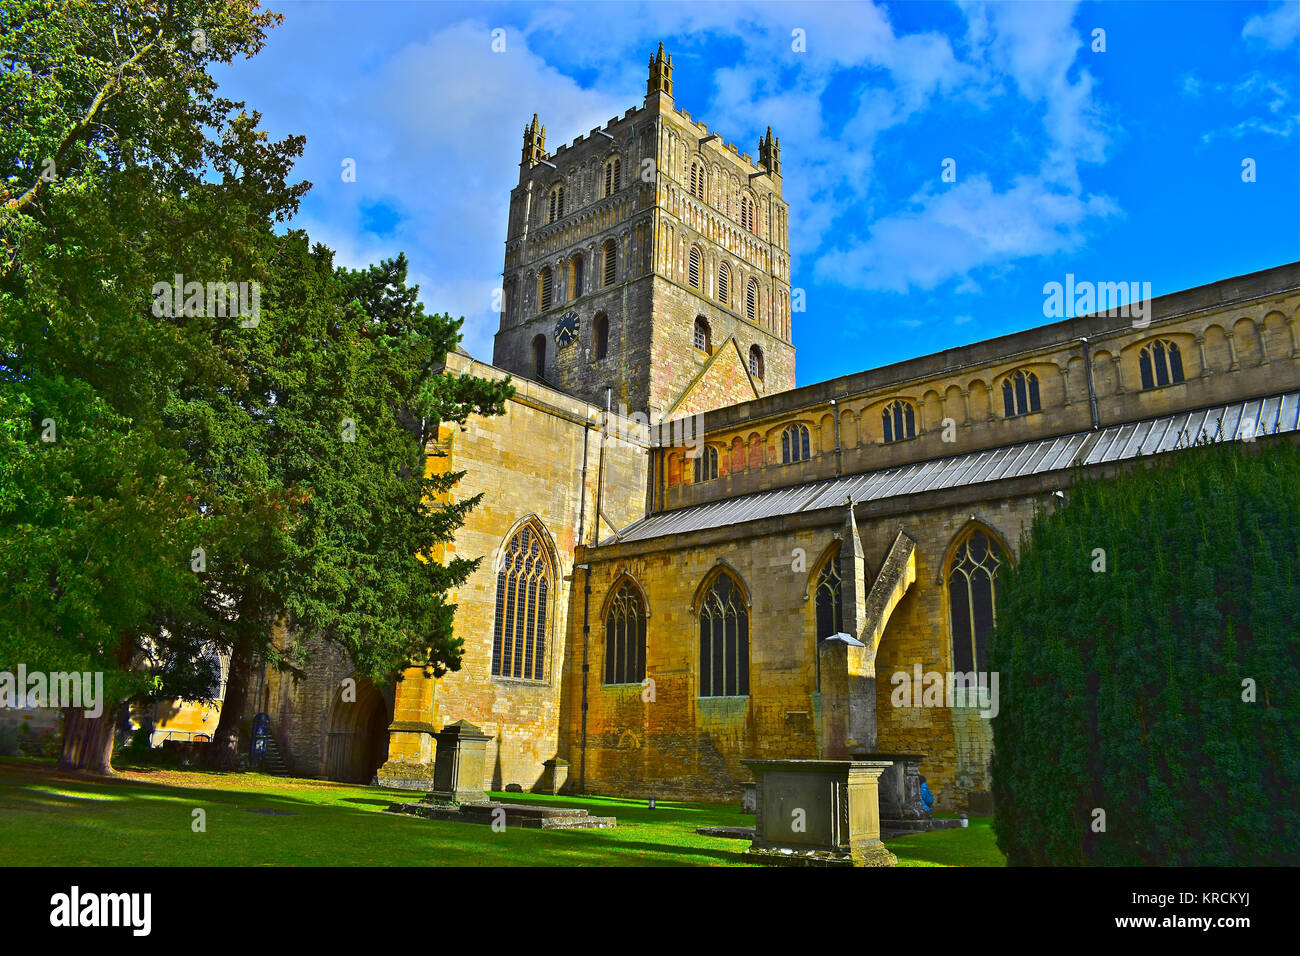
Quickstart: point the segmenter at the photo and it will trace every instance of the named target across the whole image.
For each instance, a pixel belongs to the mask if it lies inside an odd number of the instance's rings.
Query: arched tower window
[[[498,676],[538,680],[544,679],[546,643],[547,607],[552,585],[552,570],[549,557],[536,528],[527,523],[510,540],[506,547],[497,582],[492,674]]]
[[[698,162],[691,162],[690,177],[690,193],[700,199],[705,199],[705,168],[703,164]]]
[[[740,215],[742,227],[748,231],[752,232],[756,232],[756,203],[747,196],[742,196],[740,204]]]
[[[720,264],[718,272],[718,297],[721,302],[725,304],[728,302],[730,279],[730,271],[726,262]]]
[[[719,476],[718,467],[719,455],[716,447],[705,445],[701,450],[699,455],[694,459],[694,482],[698,483],[713,480]]]
[[[711,354],[711,331],[708,322],[701,316],[697,316],[694,325],[694,346],[695,348]]]
[[[1002,386],[1005,416],[1011,417],[1041,410],[1038,379],[1035,373],[1020,369],[1005,378]]]
[[[615,240],[607,239],[602,246],[602,259],[603,283],[606,288],[611,286],[616,282],[617,260],[617,249]]]
[[[757,344],[751,346],[749,353],[749,366],[750,374],[757,380],[762,381],[764,377],[764,362],[762,350]]]
[[[699,611],[700,633],[700,697],[745,696],[749,694],[749,622],[748,611],[742,589],[726,571],[719,573],[701,600]]]
[[[896,400],[887,404],[882,412],[883,438],[885,444],[915,437],[915,409],[908,401]]]
[[[842,594],[839,554],[838,548],[835,553],[828,557],[823,564],[818,574],[814,592],[816,620],[814,654],[817,688],[820,689],[820,642],[826,638],[843,632],[843,617]]]
[[[987,668],[987,646],[996,621],[997,578],[999,569],[1007,560],[1004,552],[986,531],[976,527],[967,534],[954,551],[947,576],[950,604],[950,614],[954,671],[964,673],[974,670],[984,672]]]
[[[791,463],[801,461],[810,458],[810,443],[809,430],[805,424],[793,424],[786,427],[782,436],[782,455],[783,463]]]
[[[554,222],[564,216],[564,188],[563,184],[557,184],[551,188],[549,200],[549,215],[548,222]]]
[[[646,668],[646,633],[647,611],[641,592],[631,581],[624,580],[610,601],[605,618],[605,655],[604,684],[638,684],[644,681]]]
[[[1184,382],[1184,374],[1180,352],[1176,343],[1168,340],[1155,340],[1141,349],[1139,362],[1142,388],[1147,389]]]
[[[575,299],[579,297],[583,294],[584,271],[584,261],[582,255],[578,254],[573,256],[570,262],[570,286],[571,292],[570,299]]]
[[[688,279],[690,286],[696,289],[700,289],[701,279],[701,254],[698,247],[692,246],[689,251],[688,264]]]
[[[751,321],[756,321],[758,314],[758,305],[759,289],[757,281],[752,278],[748,280],[746,287],[746,316]]]
[[[604,189],[603,196],[608,197],[621,188],[621,159],[616,156],[607,160],[604,167]]]
[[[545,311],[552,307],[553,289],[554,282],[551,266],[546,266],[541,269],[539,276],[539,292],[538,297],[539,311]]]
[[[599,313],[595,319],[593,331],[595,358],[600,361],[608,355],[608,334],[609,328],[608,317],[603,313]]]

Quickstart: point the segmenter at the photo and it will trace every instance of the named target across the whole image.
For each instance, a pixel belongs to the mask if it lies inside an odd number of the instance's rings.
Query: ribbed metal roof
[[[1063,436],[740,496],[653,515],[636,522],[617,538],[609,537],[601,545],[644,540],[827,508],[842,507],[848,496],[860,502],[1063,470],[1078,464],[1093,465],[1172,451],[1202,440],[1300,431],[1300,390],[1265,398],[1230,404]]]

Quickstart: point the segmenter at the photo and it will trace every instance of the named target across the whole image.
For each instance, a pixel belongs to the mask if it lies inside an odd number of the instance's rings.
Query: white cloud
[[[864,289],[905,292],[912,287],[927,290],[979,268],[998,265],[1014,260],[1077,250],[1085,241],[1084,225],[1091,220],[1119,214],[1116,204],[1103,197],[1085,197],[1064,191],[1039,177],[1021,177],[1009,190],[998,192],[984,175],[977,175],[945,188],[927,188],[912,198],[910,208],[889,215],[873,223],[868,237],[821,257],[816,266],[816,279]]]
[[[1242,37],[1249,41],[1258,42],[1268,49],[1276,51],[1286,48],[1300,39],[1300,3],[1288,0],[1267,13],[1253,15],[1246,20],[1242,30]]]

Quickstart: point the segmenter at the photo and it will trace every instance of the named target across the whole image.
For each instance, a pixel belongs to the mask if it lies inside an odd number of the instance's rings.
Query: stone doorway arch
[[[355,695],[348,681],[335,693],[329,712],[324,774],[327,779],[347,782],[370,783],[377,769],[387,760],[389,729],[392,719],[392,707],[383,694],[366,678],[354,675],[349,681],[355,681]]]

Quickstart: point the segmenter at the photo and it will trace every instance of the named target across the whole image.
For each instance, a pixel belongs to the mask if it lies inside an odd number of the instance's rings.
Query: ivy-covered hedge
[[[992,770],[998,845],[1012,865],[1191,865],[1300,863],[1300,449],[1284,440],[1206,445],[1163,457],[1116,478],[1078,480],[1059,509],[1037,516],[1018,561],[1002,580],[991,665],[1000,675],[1000,712],[993,722],[994,752]]]

